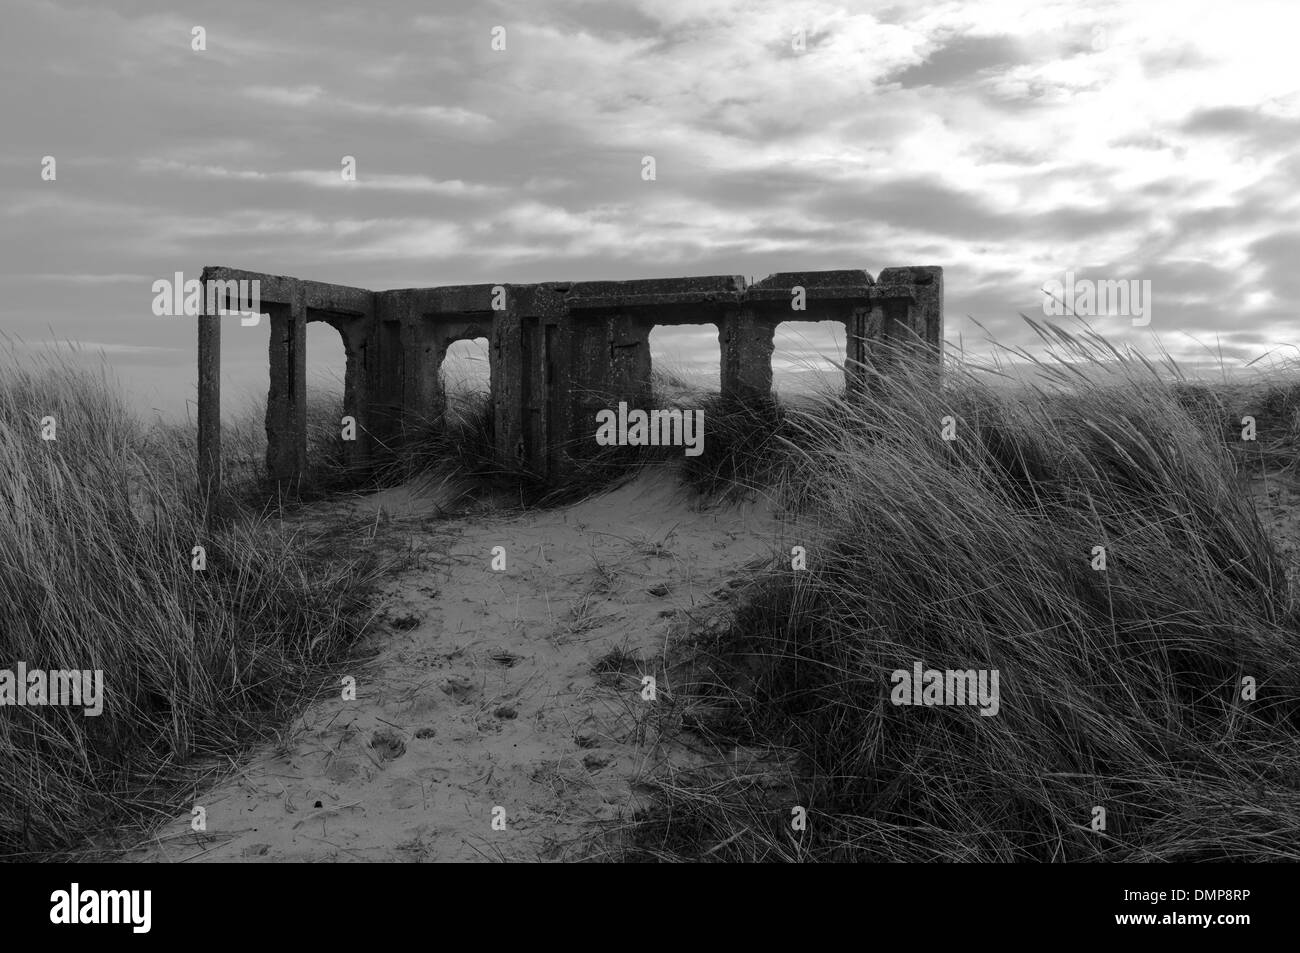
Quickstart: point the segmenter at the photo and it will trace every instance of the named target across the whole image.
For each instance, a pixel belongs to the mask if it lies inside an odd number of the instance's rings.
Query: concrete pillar
[[[884,269],[877,280],[879,285],[911,285],[913,303],[904,313],[902,320],[910,334],[890,326],[885,327],[886,338],[918,340],[926,346],[935,350],[937,360],[941,357],[943,337],[943,269],[937,266],[912,266]]]
[[[618,402],[625,401],[632,407],[648,408],[652,398],[652,365],[649,341],[652,324],[629,314],[619,313],[610,318],[609,335],[609,376],[606,408],[616,409]],[[592,420],[591,431],[596,426]]]
[[[508,296],[509,306],[505,312],[494,316],[489,343],[489,391],[493,417],[494,455],[503,466],[515,466],[521,463],[525,454],[521,410],[523,401],[522,310],[512,296]],[[527,303],[531,304],[533,294],[529,294]]]
[[[760,318],[748,307],[726,313],[720,325],[721,375],[721,389],[723,398],[737,400],[770,399],[772,388],[772,356],[774,349],[775,322],[770,319]]]
[[[626,319],[609,313],[580,311],[569,315],[554,327],[549,379],[559,386],[551,386],[549,400],[555,404],[555,412],[551,414],[547,460],[548,473],[560,480],[583,461],[596,455],[598,449],[595,443],[596,415],[599,411],[617,405],[619,385],[616,375],[616,362],[622,373],[633,373],[635,359],[621,354],[623,343],[635,349],[636,334],[626,335],[627,326],[616,331],[615,324],[627,325]]]
[[[403,390],[403,442],[416,435],[442,425],[445,412],[445,398],[440,377],[441,362],[446,346],[441,337],[442,331],[437,320],[424,317],[433,309],[430,301],[421,301],[418,297],[411,300],[405,311],[401,325],[403,356],[403,372],[405,383]]]
[[[864,393],[866,386],[871,342],[879,339],[883,320],[883,308],[879,306],[855,308],[846,324],[845,386],[848,393]]]
[[[200,496],[204,501],[205,518],[210,525],[216,510],[221,487],[220,348],[220,315],[206,313],[206,305],[205,312],[198,317],[198,412],[198,475]],[[204,284],[204,301],[208,300]]]
[[[406,404],[405,356],[406,344],[404,318],[411,295],[406,291],[394,291],[375,295],[374,322],[371,330],[365,364],[368,378],[369,428],[374,448],[373,459],[390,459],[400,445]]]
[[[368,472],[373,458],[373,440],[371,429],[372,402],[369,395],[370,373],[367,365],[373,317],[344,320],[340,325],[333,325],[340,334],[344,344],[346,362],[345,367],[343,413],[354,418],[356,422],[356,440],[344,443],[348,467],[356,473]]]
[[[269,479],[296,489],[306,469],[306,311],[305,296],[300,282],[294,282],[291,305],[271,305],[269,354],[270,378],[266,416],[267,450],[266,463]]]
[[[449,345],[444,335],[444,329],[433,322],[426,322],[422,363],[418,373],[422,390],[422,416],[434,427],[441,429],[446,426],[447,398],[443,367]]]
[[[490,366],[495,445],[498,458],[504,467],[520,469],[546,479],[552,470],[553,458],[562,458],[561,438],[554,438],[569,418],[569,408],[559,399],[561,394],[571,395],[573,382],[566,357],[569,345],[567,307],[564,298],[570,288],[566,282],[506,287],[506,310],[493,313],[490,342]]]
[[[543,479],[554,482],[562,479],[570,464],[572,447],[569,442],[575,425],[572,401],[574,386],[572,355],[574,354],[577,322],[571,314],[567,300],[571,284],[557,283],[544,287],[534,298],[535,319],[525,318],[526,340],[530,341],[530,357],[521,370],[529,384],[524,423],[534,442],[529,445],[528,468]],[[530,320],[534,330],[527,331]]]

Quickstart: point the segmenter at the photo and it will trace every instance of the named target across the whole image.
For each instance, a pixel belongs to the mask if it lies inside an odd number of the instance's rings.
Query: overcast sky
[[[70,338],[104,354],[141,405],[172,414],[194,396],[194,320],[152,315],[152,282],[213,263],[378,289],[443,284],[727,274],[931,264],[945,267],[947,338],[980,338],[971,316],[1008,344],[1031,340],[1017,312],[1042,315],[1043,283],[1066,275],[1152,281],[1151,325],[1138,330],[1122,315],[1094,319],[1106,336],[1146,344],[1153,332],[1174,355],[1195,360],[1215,346],[1237,364],[1294,340],[1300,287],[1300,2],[1283,1],[802,3],[797,0],[664,0],[447,4],[422,2],[5,0],[0,46],[0,328],[30,343]],[[227,390],[265,389],[265,323],[224,333]],[[687,330],[654,338],[679,363],[717,364],[716,332]],[[341,178],[342,156],[356,156],[357,182]],[[797,359],[797,333],[783,336],[783,360]],[[57,179],[41,180],[45,155],[56,157]],[[641,179],[644,155],[655,156],[657,179]],[[206,30],[206,51],[192,50],[193,27]],[[491,49],[495,26],[505,27],[505,51]],[[312,362],[332,357],[317,341],[313,326]]]

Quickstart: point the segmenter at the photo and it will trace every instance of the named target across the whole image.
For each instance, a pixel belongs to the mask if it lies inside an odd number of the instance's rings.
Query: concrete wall
[[[344,413],[357,418],[358,436],[348,455],[360,471],[421,432],[443,426],[447,404],[439,370],[448,347],[457,340],[485,337],[488,341],[496,455],[504,465],[526,468],[545,480],[559,481],[592,446],[596,411],[624,402],[644,408],[652,398],[649,334],[658,325],[713,324],[720,330],[722,394],[747,402],[771,397],[773,333],[782,320],[837,321],[845,325],[847,387],[859,388],[901,348],[913,348],[939,362],[943,329],[942,268],[929,266],[885,269],[876,281],[862,270],[778,273],[749,286],[738,276],[519,285],[465,285],[380,292],[220,267],[205,268],[202,281],[257,280],[263,310],[270,315],[267,471],[272,480],[292,490],[306,467],[305,327],[310,320],[325,321],[340,332],[346,352]],[[201,486],[214,497],[220,486],[220,317],[205,315],[199,318],[199,465]]]

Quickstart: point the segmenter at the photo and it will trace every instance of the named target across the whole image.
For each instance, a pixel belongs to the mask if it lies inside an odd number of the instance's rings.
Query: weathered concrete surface
[[[270,377],[265,423],[268,436],[267,467],[270,477],[278,481],[295,481],[306,469],[306,399],[305,386],[306,364],[306,320],[305,295],[300,287],[292,304],[267,304],[270,321],[269,359]]]
[[[776,273],[752,285],[735,275],[625,281],[557,282],[523,285],[466,285],[381,292],[221,267],[204,268],[203,281],[257,280],[263,311],[270,315],[267,470],[274,481],[291,486],[300,480],[306,468],[305,332],[308,321],[325,321],[341,333],[346,355],[344,412],[357,420],[357,440],[349,448],[349,460],[361,471],[414,436],[444,426],[447,403],[440,370],[449,346],[459,340],[488,339],[495,450],[501,464],[522,468],[554,483],[594,446],[595,413],[623,401],[645,407],[652,400],[649,334],[657,325],[712,324],[720,331],[722,394],[744,401],[770,398],[774,331],[783,321],[838,321],[846,327],[846,386],[858,388],[900,348],[917,348],[939,362],[943,327],[943,269],[927,266],[885,269],[876,281],[864,270]],[[219,486],[219,318],[200,317],[199,354],[200,479],[205,487]]]
[[[772,378],[771,358],[774,350],[774,333],[779,320],[763,315],[755,307],[743,307],[728,311],[720,323],[721,377],[721,391],[724,397],[739,400],[765,399],[771,394]]]
[[[203,314],[198,319],[198,423],[197,444],[199,488],[201,496],[207,503],[204,510],[210,517],[215,511],[221,488],[220,370],[220,318],[216,315]]]

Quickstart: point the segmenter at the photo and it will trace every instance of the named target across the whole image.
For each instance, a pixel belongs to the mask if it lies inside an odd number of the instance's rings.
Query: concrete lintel
[[[444,286],[432,289],[432,306],[429,310],[444,314],[494,314],[494,301],[498,299],[495,289],[499,288],[503,289],[503,298],[507,303],[512,294],[512,286],[504,283]]]
[[[571,311],[598,311],[603,310],[618,311],[660,308],[687,307],[697,305],[739,306],[744,298],[742,292],[716,291],[697,291],[695,292],[654,294],[569,296],[564,300]]]
[[[569,300],[592,297],[601,298],[614,297],[625,300],[637,296],[709,294],[725,294],[745,291],[746,281],[743,276],[731,275],[714,275],[694,277],[659,279],[641,279],[621,281],[595,281],[572,283],[568,292]]]
[[[869,296],[873,302],[891,300],[903,300],[912,301],[916,299],[917,286],[911,283],[891,282],[887,284],[877,284],[872,288]]]
[[[871,296],[875,287],[868,285],[846,286],[815,286],[804,286],[805,292],[804,298],[808,301],[833,301],[866,302]],[[751,288],[744,297],[745,303],[760,304],[768,302],[781,302],[787,304],[791,300],[794,286],[782,288]]]
[[[373,313],[375,293],[367,289],[219,266],[206,266],[201,274],[204,281],[231,280],[257,281],[259,285],[259,298],[263,304],[293,305],[296,291],[303,291],[306,308],[365,314]]]
[[[822,287],[851,287],[874,284],[870,274],[860,269],[789,272],[774,273],[753,284],[750,289],[790,288],[797,285],[807,288]]]

